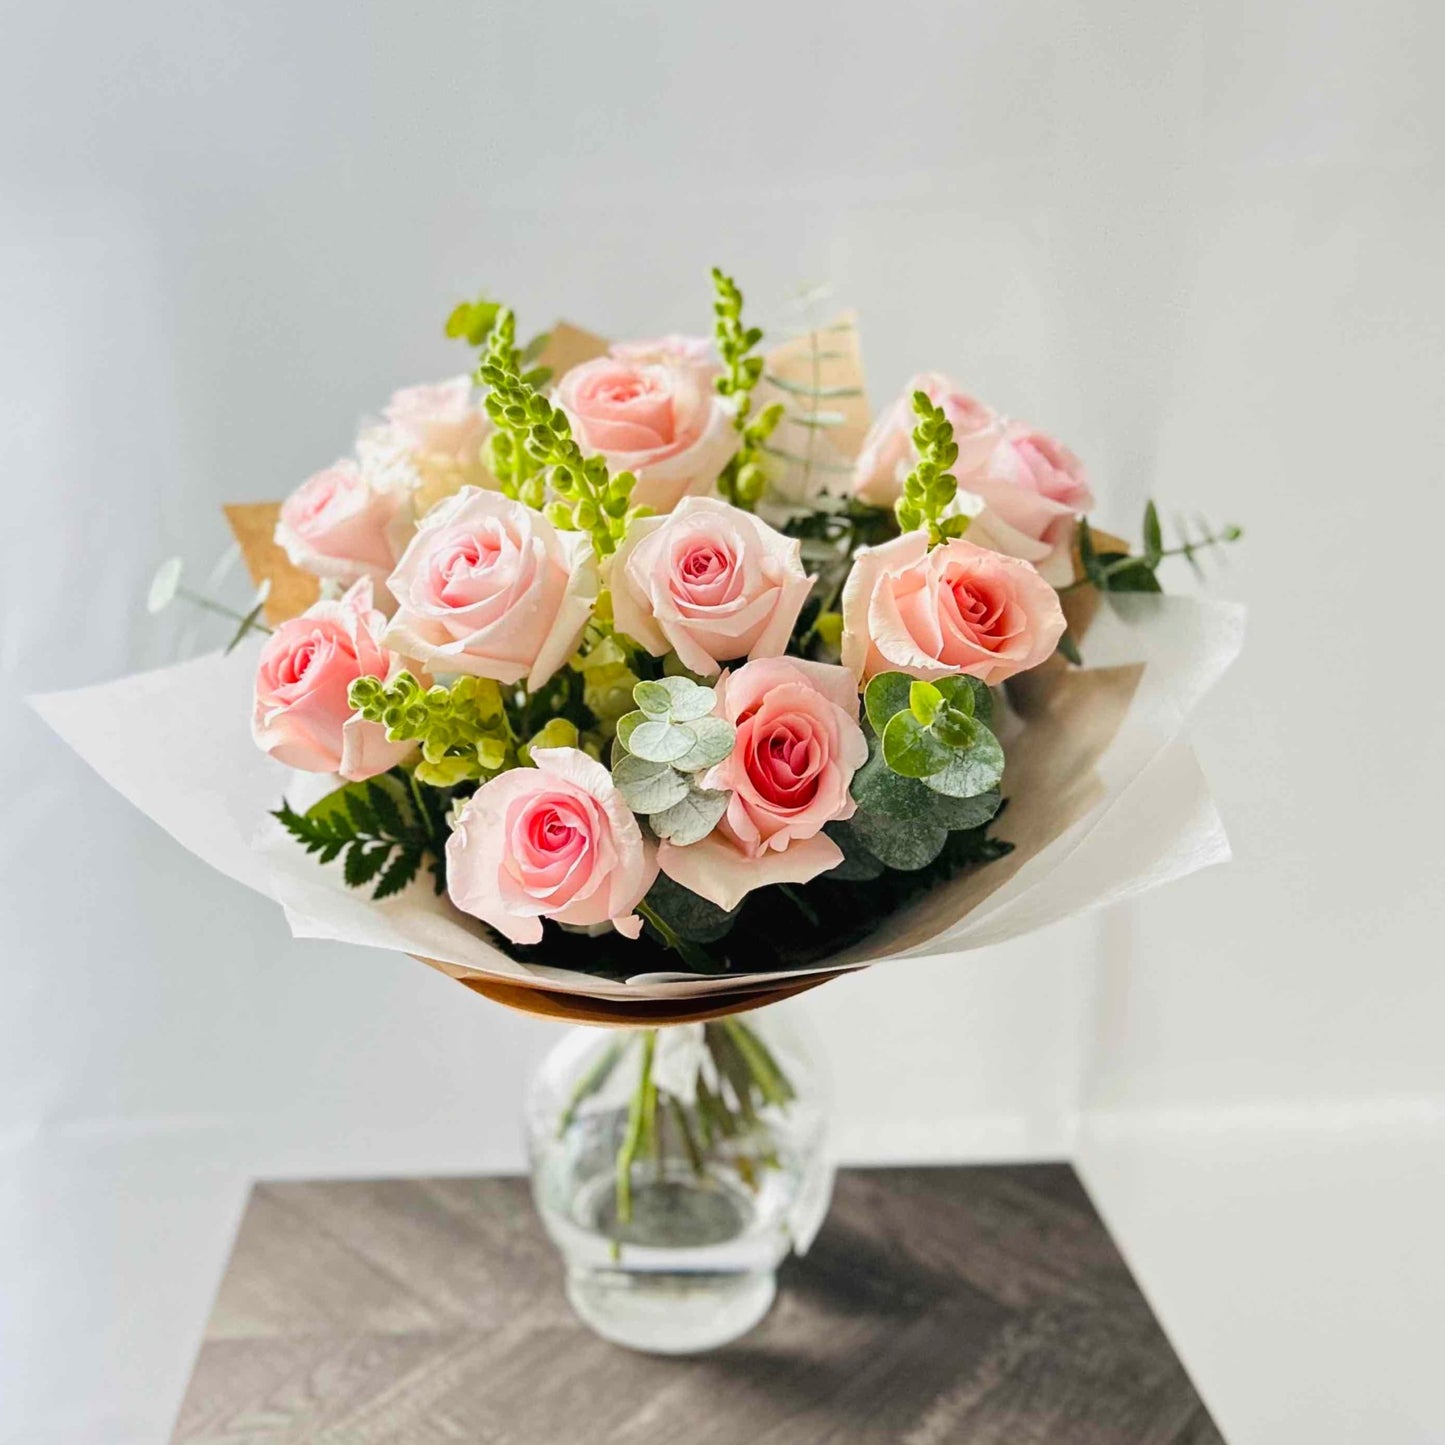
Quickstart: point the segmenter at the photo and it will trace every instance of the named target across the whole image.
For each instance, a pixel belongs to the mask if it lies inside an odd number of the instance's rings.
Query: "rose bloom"
[[[371,579],[361,579],[338,601],[320,600],[301,615],[280,624],[262,649],[255,684],[252,734],[259,747],[284,764],[307,771],[338,774],[349,780],[361,780],[389,770],[416,748],[415,742],[390,743],[381,724],[366,721],[352,710],[348,697],[350,684],[362,676],[390,680],[402,665],[380,642],[385,619],[374,607]]]
[[[698,675],[714,675],[722,662],[747,657],[774,656],[783,653],[813,581],[802,569],[799,540],[786,538],[749,513],[714,498],[686,497],[670,515],[634,520],[610,567],[615,625],[658,657],[673,649],[684,666]]]
[[[576,748],[534,749],[534,767],[509,770],[481,786],[464,805],[447,845],[448,892],[457,908],[488,923],[517,944],[536,944],[543,938],[542,917],[579,927],[610,923],[629,938],[637,938],[642,921],[633,911],[655,880],[658,869],[655,846],[645,840],[638,821],[614,787],[608,769]]]
[[[637,478],[631,501],[659,512],[669,512],[687,495],[710,495],[723,468],[741,443],[730,409],[712,387],[713,367],[671,359],[644,362],[606,355],[567,371],[556,390],[555,401],[567,413],[573,435],[584,453],[603,455],[611,471],[631,470]]]
[[[719,679],[717,713],[735,724],[737,735],[732,754],[703,777],[703,786],[733,793],[716,831],[698,843],[677,847],[664,840],[658,853],[662,872],[725,910],[734,908],[751,889],[778,882],[805,882],[842,862],[842,851],[821,831],[825,823],[850,817],[856,806],[848,790],[854,773],[867,759],[868,747],[858,720],[859,701],[855,677],[844,668],[785,656],[753,661]]]
[[[883,671],[897,670],[927,680],[965,672],[990,685],[1038,665],[1051,655],[1066,625],[1057,593],[1032,564],[962,539],[952,539],[930,550],[924,533],[912,530],[881,546],[860,550],[843,589],[842,663],[862,682]]]
[[[571,656],[595,605],[600,582],[592,543],[586,533],[557,531],[542,514],[500,494],[467,487],[428,512],[388,582],[399,607],[384,637],[388,646],[439,674],[467,673],[511,685],[525,679],[528,691],[535,691]]]
[[[385,431],[405,451],[435,498],[450,494],[466,484],[495,489],[497,485],[483,458],[483,447],[492,427],[484,409],[474,398],[471,377],[462,375],[440,383],[410,387],[395,392],[384,411]]]
[[[409,498],[404,488],[389,484],[385,477],[348,459],[308,478],[281,506],[274,537],[294,565],[316,576],[350,582],[367,576],[380,585],[394,566],[409,537],[411,522]]]
[[[965,487],[970,485],[964,478],[987,463],[1004,434],[1004,423],[991,408],[962,391],[947,377],[938,373],[923,373],[913,377],[900,397],[873,421],[854,466],[853,491],[859,500],[872,506],[891,507],[900,497],[903,479],[917,461],[911,434],[919,422],[911,404],[914,393],[922,390],[952,424],[960,455],[951,470]]]
[[[1043,433],[1011,422],[984,465],[965,473],[954,468],[962,486],[981,500],[984,508],[970,527],[972,540],[1037,564],[1048,580],[1060,586],[1072,579],[1072,542],[1076,520],[1092,506],[1093,498],[1082,463],[1068,449]]]

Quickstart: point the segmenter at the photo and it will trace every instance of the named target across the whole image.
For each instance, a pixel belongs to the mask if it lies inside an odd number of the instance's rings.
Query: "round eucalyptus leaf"
[[[633,755],[625,755],[613,769],[613,782],[632,811],[646,815],[661,812],[681,801],[689,791],[689,780],[669,764],[650,761]]]
[[[628,751],[640,758],[655,762],[671,763],[685,756],[695,745],[697,737],[692,727],[675,725],[667,721],[649,719],[631,729],[626,741]]]
[[[687,725],[696,735],[697,741],[687,753],[674,761],[673,766],[683,773],[694,773],[722,762],[728,757],[734,746],[736,731],[732,724],[721,718],[710,716],[704,716]]]
[[[672,709],[672,697],[670,691],[659,681],[638,681],[633,690],[634,700],[649,719],[669,719]]]
[[[177,593],[183,569],[182,557],[174,556],[167,559],[159,566],[154,574],[148,589],[146,605],[149,613],[157,614],[171,604]]]
[[[630,737],[636,728],[649,721],[647,715],[640,711],[634,711],[626,714],[618,721],[616,729],[615,740],[621,747],[630,751],[629,744]]]
[[[868,682],[864,694],[864,704],[867,717],[875,732],[881,735],[889,720],[898,713],[908,709],[911,686],[914,679],[902,672],[885,672],[877,675]]]
[[[923,779],[927,788],[954,798],[971,798],[997,787],[1003,775],[1005,759],[1002,748],[994,734],[981,724],[977,724],[977,731],[973,744],[965,751],[952,753],[945,767]]]
[[[669,695],[669,716],[675,723],[690,723],[711,713],[715,705],[716,695],[712,687],[700,685],[685,677],[673,676],[660,679],[651,686],[665,689]]]
[[[905,777],[924,779],[947,767],[955,755],[930,727],[920,722],[912,711],[905,711],[894,715],[885,726],[881,739],[884,760],[891,770]]]
[[[654,832],[678,846],[685,846],[698,842],[712,831],[726,810],[730,796],[730,792],[692,788],[684,799],[665,811],[652,815],[649,820]]]

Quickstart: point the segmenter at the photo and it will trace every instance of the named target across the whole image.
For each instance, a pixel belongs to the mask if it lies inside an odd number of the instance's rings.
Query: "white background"
[[[1104,521],[1131,530],[1146,494],[1250,528],[1217,589],[1251,604],[1247,653],[1200,720],[1197,741],[1237,848],[1237,862],[1118,912],[983,954],[836,982],[807,1001],[838,1073],[842,1152],[860,1161],[1074,1155],[1233,1445],[1438,1442],[1445,1159],[1440,576],[1445,308],[1439,10],[1421,0],[1072,5],[646,5],[6,3],[0,60],[0,408],[3,466],[0,804],[0,1441],[113,1445],[164,1440],[250,1175],[515,1169],[520,1081],[553,1032],[485,1004],[403,958],[290,941],[275,909],[205,870],[99,783],[18,704],[19,696],[158,664],[222,638],[144,616],[140,597],[157,559],[183,551],[199,573],[222,548],[221,501],[275,498],[346,448],[354,423],[398,385],[449,374],[466,359],[438,334],[450,303],[484,285],[514,301],[529,326],[562,314],[616,336],[706,325],[708,264],[733,268],[761,319],[781,318],[798,283],[825,280],[862,313],[875,404],[927,365],[1064,437],[1090,462]]]

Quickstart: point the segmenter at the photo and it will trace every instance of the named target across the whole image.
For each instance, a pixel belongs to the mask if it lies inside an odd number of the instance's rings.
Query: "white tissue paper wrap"
[[[886,920],[877,934],[832,959],[794,973],[969,950],[1005,940],[1101,904],[1112,902],[1227,858],[1229,848],[1203,776],[1182,734],[1191,712],[1237,654],[1243,637],[1242,608],[1189,597],[1122,595],[1101,604],[1083,643],[1086,667],[1066,674],[1045,723],[1026,718],[1009,742],[1004,792],[1011,802],[997,833],[1019,845],[1014,855],[967,873]],[[198,857],[283,906],[293,934],[393,949],[504,980],[622,999],[690,997],[784,976],[777,973],[696,978],[658,973],[618,982],[514,961],[485,939],[481,926],[435,894],[428,876],[380,904],[344,885],[339,864],[322,868],[268,815],[286,795],[296,806],[312,801],[340,781],[293,773],[259,752],[249,734],[257,643],[171,667],[31,700],[44,719],[108,782]]]

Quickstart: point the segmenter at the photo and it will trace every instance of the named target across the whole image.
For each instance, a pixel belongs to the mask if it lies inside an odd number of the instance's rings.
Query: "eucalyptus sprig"
[[[751,417],[752,393],[764,371],[765,359],[752,353],[764,336],[760,327],[745,327],[742,321],[743,295],[733,279],[714,266],[712,275],[716,296],[714,303],[715,335],[724,370],[715,383],[718,393],[734,401],[734,426],[741,434],[741,445],[718,478],[718,488],[725,500],[748,511],[753,509],[766,486],[766,475],[760,459],[764,446],[784,415],[785,408],[778,402],[766,407],[755,417]]]
[[[928,683],[899,672],[884,672],[871,679],[864,692],[864,705],[870,726],[880,740],[884,762],[895,773],[918,780],[935,793],[962,799],[975,797],[999,786],[1004,766],[1003,750],[988,725],[992,715],[992,698],[985,684],[969,675],[947,676]]]
[[[968,518],[963,516],[945,518],[944,513],[957,493],[957,480],[948,470],[958,458],[958,447],[953,438],[953,428],[941,406],[936,406],[922,390],[913,393],[912,408],[920,420],[911,437],[919,459],[903,482],[901,495],[895,506],[896,519],[903,530],[926,529],[931,547],[948,538],[962,535],[968,525]]]
[[[632,811],[647,817],[654,832],[681,847],[698,841],[712,831],[726,809],[730,793],[701,787],[697,775],[728,758],[737,736],[732,723],[714,715],[716,691],[684,677],[671,676],[637,683],[632,692],[638,709],[623,716],[617,726],[612,772],[614,783]]]
[[[493,468],[505,491],[530,506],[541,508],[556,527],[589,533],[600,557],[612,554],[637,510],[629,506],[635,478],[629,471],[610,476],[603,457],[585,457],[571,434],[569,418],[520,373],[511,311],[503,307],[489,340],[488,351],[477,371],[477,380],[490,389],[484,405],[495,425]],[[507,437],[506,444],[495,443],[498,437]],[[548,486],[554,498],[545,501]]]
[[[1152,500],[1146,503],[1142,525],[1142,550],[1137,554],[1099,548],[1087,518],[1079,518],[1076,536],[1082,577],[1058,590],[1064,594],[1083,586],[1092,586],[1104,592],[1161,592],[1162,588],[1156,574],[1161,561],[1174,556],[1183,557],[1195,571],[1199,572],[1198,555],[1210,549],[1232,544],[1243,537],[1243,529],[1231,524],[1216,531],[1207,523],[1198,523],[1202,535],[1194,536],[1183,523],[1177,526],[1182,539],[1176,546],[1166,546],[1156,505]]]
[[[419,741],[422,755],[414,770],[417,781],[442,789],[491,776],[516,763],[516,744],[497,682],[467,675],[446,686],[423,687],[412,674],[404,670],[388,683],[372,677],[359,678],[350,686],[349,702],[366,720],[384,725],[390,742]]]

